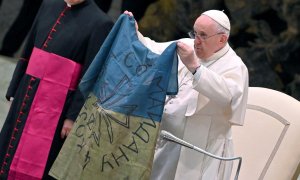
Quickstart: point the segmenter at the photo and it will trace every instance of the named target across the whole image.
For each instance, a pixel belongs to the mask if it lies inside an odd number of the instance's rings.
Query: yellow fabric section
[[[129,116],[104,109],[98,106],[96,98],[92,93],[87,100],[78,117],[60,153],[52,167],[50,175],[58,179],[68,179],[72,180],[81,179],[87,180],[112,179],[149,179],[151,171],[153,156],[157,137],[160,124],[149,119],[138,117]]]

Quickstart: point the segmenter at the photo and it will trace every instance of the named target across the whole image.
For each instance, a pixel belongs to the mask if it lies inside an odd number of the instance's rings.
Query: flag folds
[[[135,28],[135,22],[133,18],[123,14],[119,18],[81,81],[79,87],[86,99],[86,101],[61,151],[51,169],[50,175],[58,179],[149,179],[151,171],[153,156],[163,110],[166,95],[172,95],[177,94],[178,89],[177,72],[178,61],[176,51],[176,43],[170,44],[163,53],[159,55],[152,52],[141,43],[138,39]]]

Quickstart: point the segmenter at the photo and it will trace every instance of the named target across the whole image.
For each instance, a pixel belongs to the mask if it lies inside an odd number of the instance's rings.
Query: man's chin
[[[196,53],[195,52],[196,56],[200,59],[203,59],[204,56],[202,55],[204,54]]]

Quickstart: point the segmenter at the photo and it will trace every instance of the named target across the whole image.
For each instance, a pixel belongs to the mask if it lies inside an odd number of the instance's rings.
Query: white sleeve
[[[138,37],[141,42],[149,49],[153,52],[157,54],[161,54],[172,42],[176,42],[175,41],[163,42],[157,42],[147,37],[144,37],[139,31],[138,34],[137,32],[138,36]]]

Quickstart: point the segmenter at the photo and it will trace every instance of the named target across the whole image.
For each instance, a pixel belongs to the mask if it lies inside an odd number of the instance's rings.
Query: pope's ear
[[[220,43],[226,43],[228,39],[228,37],[226,35],[222,34],[220,39]]]

